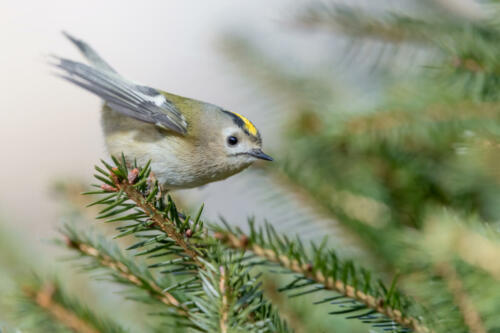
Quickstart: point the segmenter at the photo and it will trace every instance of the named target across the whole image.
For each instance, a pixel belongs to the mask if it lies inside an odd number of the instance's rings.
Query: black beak
[[[260,149],[252,149],[248,154],[259,159],[270,161],[273,161],[273,158],[270,156],[266,154]]]

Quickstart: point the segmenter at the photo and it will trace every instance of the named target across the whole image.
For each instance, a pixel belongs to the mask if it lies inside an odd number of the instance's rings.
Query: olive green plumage
[[[250,165],[257,159],[273,160],[262,152],[262,141],[259,132],[249,120],[239,114],[227,111],[215,105],[172,94],[134,83],[123,78],[96,53],[89,45],[66,34],[90,62],[92,66],[62,58],[57,58],[56,67],[62,70],[61,77],[101,97],[104,101],[101,120],[107,148],[110,154],[117,155],[124,154],[130,161],[135,160],[142,165],[151,159],[153,172],[164,188],[168,189],[196,187],[211,182],[224,179],[241,171]]]

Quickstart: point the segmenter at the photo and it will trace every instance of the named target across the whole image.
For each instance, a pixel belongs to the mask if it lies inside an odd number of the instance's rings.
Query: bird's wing
[[[145,122],[154,124],[162,128],[171,130],[180,134],[187,134],[187,123],[185,118],[175,105],[156,89],[135,84],[127,81],[114,72],[103,70],[70,60],[62,58],[56,58],[57,61],[53,65],[64,72],[59,76],[101,97],[112,109],[125,115]]]

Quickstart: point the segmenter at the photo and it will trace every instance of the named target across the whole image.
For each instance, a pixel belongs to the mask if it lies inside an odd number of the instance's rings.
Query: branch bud
[[[223,241],[227,239],[227,238],[226,234],[220,232],[216,232],[214,235],[214,237],[218,240],[219,240]]]
[[[248,245],[249,241],[249,240],[248,236],[247,236],[243,234],[243,235],[240,236],[239,240],[242,247],[246,247]]]
[[[134,184],[136,181],[138,177],[139,171],[137,168],[135,168],[131,170],[128,175],[128,181],[130,184]]]
[[[102,190],[109,192],[116,192],[119,190],[115,187],[111,186],[107,184],[102,184],[101,187]]]

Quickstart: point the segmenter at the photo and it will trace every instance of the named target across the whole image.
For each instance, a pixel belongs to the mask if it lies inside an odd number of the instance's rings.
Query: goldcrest
[[[110,154],[119,156],[123,153],[129,163],[135,160],[140,166],[151,160],[151,168],[163,189],[178,189],[195,187],[227,178],[245,169],[258,159],[272,161],[272,158],[262,151],[262,140],[259,132],[253,124],[245,117],[212,104],[172,94],[127,80],[120,75],[95,52],[88,44],[65,33],[69,40],[74,43],[91,65],[57,57],[54,66],[63,72],[59,76],[99,96],[104,102],[101,114],[101,121],[107,148]]]

